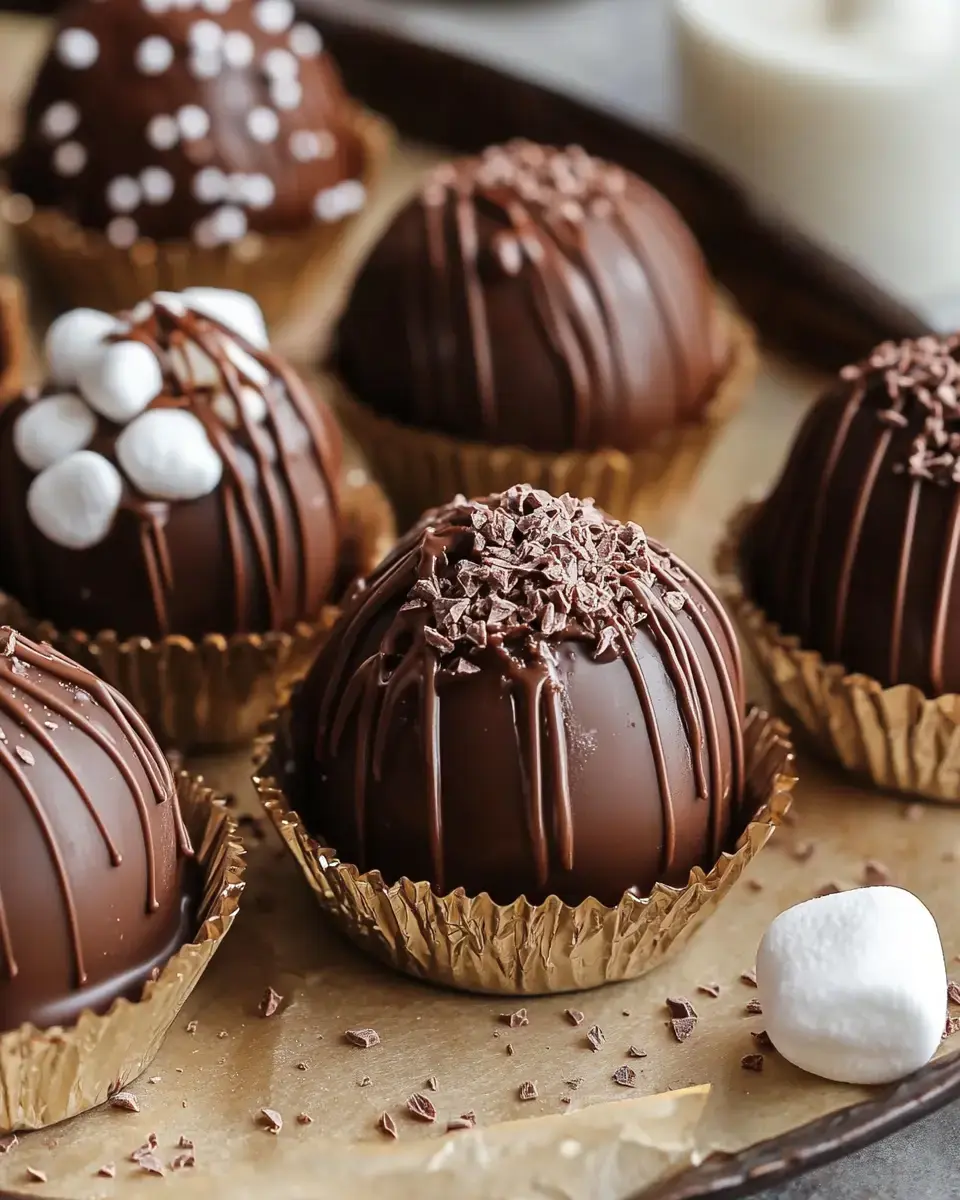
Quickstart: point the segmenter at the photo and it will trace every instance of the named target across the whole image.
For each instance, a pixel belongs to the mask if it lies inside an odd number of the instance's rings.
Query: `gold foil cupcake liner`
[[[180,291],[189,286],[203,285],[239,290],[256,298],[269,324],[276,325],[295,309],[298,299],[339,250],[348,230],[362,213],[332,224],[317,223],[292,234],[251,234],[234,244],[204,249],[188,240],[166,242],[140,241],[128,249],[114,247],[103,232],[84,228],[54,209],[34,209],[26,197],[12,195],[5,206],[26,266],[35,279],[42,294],[49,292],[59,308],[86,306],[112,312],[130,308],[157,290]],[[392,145],[392,128],[380,118],[357,106],[350,119],[365,148],[363,182],[369,196],[375,187]]]
[[[960,694],[930,698],[911,684],[886,687],[867,675],[848,673],[842,664],[825,662],[820,653],[804,648],[797,637],[785,635],[749,597],[739,574],[739,550],[743,534],[758,505],[750,504],[736,511],[716,555],[720,594],[737,621],[745,641],[770,684],[777,705],[796,722],[814,750],[841,764],[845,770],[878,788],[954,804],[960,803]]]
[[[405,879],[388,885],[377,870],[361,873],[355,866],[338,861],[335,851],[316,842],[290,806],[276,778],[260,773],[253,778],[263,806],[305,875],[323,911],[361,948],[402,972],[424,980],[472,992],[508,995],[558,993],[583,989],[642,976],[669,957],[714,910],[769,839],[789,808],[794,784],[793,751],[786,726],[757,708],[748,714],[744,730],[747,772],[744,811],[754,814],[730,853],[725,851],[709,871],[694,867],[684,888],[657,883],[647,898],[626,894],[615,908],[590,898],[573,908],[553,896],[535,906],[522,897],[507,905],[496,904],[486,893],[470,898],[460,888],[443,897],[434,894],[429,883]],[[288,759],[285,718],[282,713],[257,749],[257,772]]]
[[[632,455],[615,449],[590,452],[538,453],[520,446],[496,446],[462,440],[435,432],[416,429],[381,416],[355,398],[334,378],[324,381],[339,415],[364,452],[396,506],[402,527],[412,523],[427,509],[446,502],[460,492],[470,497],[501,492],[522,481],[553,493],[593,497],[599,506],[619,519],[645,519],[667,495],[681,493],[696,472],[718,429],[728,420],[753,385],[758,363],[754,330],[726,303],[718,300],[720,316],[732,352],[728,369],[701,421],[665,429]]]
[[[287,690],[306,672],[339,612],[337,605],[326,605],[315,621],[300,623],[290,631],[230,635],[211,633],[198,640],[176,635],[155,639],[143,637],[120,638],[113,630],[91,633],[75,630],[61,631],[49,622],[35,617],[13,598],[0,593],[0,623],[18,628],[36,641],[46,641],[99,675],[123,693],[142,714],[161,744],[185,750],[220,749],[252,742]],[[378,486],[366,480],[352,485],[349,470],[341,497],[347,529],[346,542],[354,574],[369,574],[392,544],[395,531],[392,509]]]
[[[205,878],[196,936],[169,959],[156,979],[146,983],[140,1000],[117,999],[105,1014],[84,1010],[75,1026],[39,1029],[29,1024],[0,1035],[0,1133],[41,1128],[66,1119],[99,1105],[140,1075],[156,1055],[165,1036],[235,919],[243,887],[244,853],[236,825],[223,801],[198,779],[181,772],[178,778],[179,803]]]

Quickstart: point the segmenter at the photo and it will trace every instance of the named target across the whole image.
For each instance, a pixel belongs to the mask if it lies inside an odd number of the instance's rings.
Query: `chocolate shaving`
[[[691,1018],[695,1021],[698,1016],[690,1001],[684,997],[668,997],[665,1002],[672,1018],[677,1019]]]
[[[694,1017],[685,1017],[683,1018],[674,1018],[670,1023],[675,1037],[678,1042],[682,1042],[688,1039],[694,1031],[698,1020]]]
[[[632,1044],[628,1049],[627,1053],[629,1057],[636,1058],[643,1058],[647,1057],[647,1052],[644,1050]]]
[[[267,1132],[276,1135],[282,1130],[283,1124],[283,1119],[278,1111],[267,1108],[261,1108],[259,1119]]]
[[[159,1158],[154,1153],[149,1153],[142,1156],[138,1161],[138,1167],[142,1172],[163,1177],[165,1173],[163,1165]]]
[[[745,1011],[749,1014],[762,1014],[762,1006],[760,1000],[756,998],[749,1000],[745,1007]]]
[[[948,1002],[952,1004],[960,1004],[960,986],[954,980],[949,980],[947,990]]]
[[[265,991],[259,1003],[258,1012],[261,1018],[268,1018],[275,1014],[278,1010],[283,1000],[283,996],[276,991],[272,986],[268,986]]]
[[[43,1170],[28,1166],[25,1169],[29,1181],[34,1182],[43,1183],[47,1183],[47,1175]]]
[[[515,1053],[515,1049],[512,1043],[507,1043],[505,1047],[505,1051],[508,1056],[513,1056]]]
[[[538,1093],[536,1081],[525,1081],[520,1084],[518,1091],[520,1101],[531,1101],[538,1098]]]
[[[14,657],[16,649],[16,644],[17,640],[15,631],[8,627],[0,630],[0,657]]]
[[[840,884],[831,881],[825,884],[814,894],[814,898],[821,898],[829,895],[838,894],[845,890]]]
[[[158,1148],[158,1141],[155,1133],[150,1133],[146,1142],[142,1145],[130,1153],[129,1158],[130,1161],[137,1163],[144,1157],[153,1153]]]
[[[753,1031],[751,1035],[758,1048],[765,1050],[770,1050],[774,1049],[773,1043],[765,1030]]]
[[[435,1122],[437,1115],[435,1107],[431,1101],[421,1093],[415,1093],[406,1100],[406,1107],[413,1117],[426,1122]]]
[[[306,1112],[300,1112],[296,1119],[298,1124],[303,1125],[308,1125],[313,1123],[313,1117]]]
[[[864,864],[863,879],[863,886],[883,886],[890,883],[891,877],[889,870],[883,863],[876,860],[869,860]]]
[[[426,1080],[425,1085],[428,1089],[435,1092],[439,1090],[439,1083],[436,1076],[431,1076]]]
[[[112,1179],[116,1177],[116,1167],[113,1161],[100,1166],[96,1173],[98,1176]]]
[[[380,1044],[381,1040],[379,1034],[372,1028],[357,1029],[345,1031],[344,1036],[348,1042],[354,1046],[365,1049],[373,1047]]]
[[[391,1115],[385,1111],[381,1113],[378,1122],[378,1127],[382,1133],[394,1139],[398,1139],[398,1129]]]
[[[446,1128],[448,1132],[475,1129],[477,1122],[476,1114],[472,1110],[463,1113],[458,1117],[452,1118],[448,1123]]]
[[[178,1148],[186,1150],[195,1150],[195,1144],[193,1140],[181,1134],[178,1141]]]
[[[948,1016],[946,1019],[944,1031],[942,1037],[942,1041],[950,1037],[960,1029],[960,1017]]]
[[[575,1091],[579,1089],[583,1084],[584,1080],[581,1076],[576,1078],[565,1080],[565,1085]]]
[[[597,1024],[591,1027],[586,1036],[586,1040],[590,1049],[595,1052],[599,1051],[605,1041],[605,1036],[602,1030]]]
[[[10,1134],[0,1137],[0,1155],[5,1155],[14,1149],[19,1144],[19,1139],[16,1134]]]
[[[192,1168],[196,1167],[196,1156],[191,1152],[185,1152],[176,1156],[171,1162],[171,1169],[175,1171],[183,1169]]]
[[[756,970],[752,968],[742,972],[739,979],[748,986],[757,987]]]
[[[137,1096],[133,1093],[129,1091],[121,1091],[109,1096],[109,1106],[119,1109],[136,1113],[140,1113],[140,1108]]]
[[[365,1075],[359,1080],[358,1085],[360,1087],[364,1087],[372,1085],[372,1079],[368,1076]]]
[[[741,1068],[748,1071],[759,1072],[763,1071],[764,1058],[762,1054],[755,1053],[746,1055],[741,1058]]]
[[[526,1008],[522,1008],[508,1014],[506,1013],[500,1015],[500,1021],[508,1026],[512,1029],[529,1025],[528,1013]]]
[[[564,1010],[564,1014],[571,1025],[576,1026],[581,1025],[584,1019],[584,1013],[581,1011],[568,1008]]]
[[[627,1065],[621,1065],[615,1072],[612,1077],[614,1082],[618,1085],[631,1088],[635,1087],[637,1075],[635,1071]]]
[[[698,985],[697,990],[713,998],[717,998],[720,994],[721,988],[719,983],[714,982],[712,983]]]
[[[197,1031],[198,1025],[198,1020],[191,1020],[186,1025],[185,1029],[188,1034],[193,1034]]]

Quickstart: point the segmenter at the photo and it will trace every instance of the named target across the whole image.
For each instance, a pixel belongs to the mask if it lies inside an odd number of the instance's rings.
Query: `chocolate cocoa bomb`
[[[46,340],[51,384],[0,409],[0,588],[17,598],[34,617],[48,619],[61,629],[114,630],[121,636],[230,634],[290,629],[297,621],[315,619],[335,579],[338,550],[337,486],[341,447],[334,420],[283,361],[269,352],[262,315],[248,296],[206,288],[158,294],[125,317],[77,309],[56,321]]]
[[[363,206],[363,149],[355,131],[355,110],[343,91],[338,71],[314,27],[295,21],[291,0],[213,0],[188,8],[161,0],[131,0],[120,3],[74,0],[61,10],[54,38],[26,106],[22,140],[9,165],[10,184],[39,206],[57,209],[86,228],[104,231],[120,247],[142,238],[162,241],[191,238],[203,247],[238,241],[250,231],[265,233],[297,232],[319,221],[336,221]]]
[[[563,151],[519,141],[438,167],[381,238],[360,274],[339,328],[336,364],[356,399],[398,422],[481,442],[526,446],[537,451],[637,449],[662,429],[701,418],[726,364],[727,349],[719,328],[712,282],[694,237],[669,202],[641,179],[572,147]]]
[[[816,404],[801,427],[781,477],[743,537],[741,570],[750,596],[783,631],[851,672],[867,674],[886,686],[912,683],[930,696],[960,692],[960,410],[960,335],[882,344],[860,363],[843,369],[836,384]]]
[[[711,867],[743,822],[742,676],[735,634],[717,599],[693,572],[634,524],[619,524],[584,502],[520,486],[482,501],[457,501],[437,511],[403,541],[346,609],[292,707],[289,797],[313,835],[362,870],[378,869],[386,879],[428,880],[439,895],[458,887],[508,904],[522,895],[537,903],[551,893],[574,905],[591,896],[614,905],[629,888],[646,894],[656,881],[685,884],[692,866]]]
[[[198,888],[190,841],[182,821],[170,767],[143,721],[123,697],[91,673],[44,644],[40,646],[7,627],[0,627],[0,821],[3,843],[0,859],[0,1032],[30,1022],[39,1027],[73,1023],[86,1007],[103,1012],[120,996],[136,998],[150,974],[192,937]]]

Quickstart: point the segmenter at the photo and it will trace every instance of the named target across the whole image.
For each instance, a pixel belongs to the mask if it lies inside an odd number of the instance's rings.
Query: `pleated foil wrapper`
[[[754,330],[724,301],[719,301],[721,319],[731,349],[728,368],[701,420],[662,430],[638,451],[629,454],[615,449],[555,454],[537,453],[521,446],[499,446],[468,441],[394,422],[352,396],[333,376],[324,381],[325,390],[343,422],[363,450],[396,507],[402,526],[410,525],[426,510],[447,502],[458,493],[479,497],[502,491],[522,481],[557,495],[592,496],[599,506],[620,520],[639,519],[653,511],[666,495],[682,491],[694,475],[718,431],[735,412],[754,384],[758,362]]]
[[[101,1104],[140,1075],[156,1055],[165,1036],[235,920],[243,888],[244,853],[237,827],[223,800],[195,777],[182,772],[177,780],[180,805],[205,881],[199,910],[197,935],[170,958],[155,980],[146,983],[140,1000],[119,999],[102,1015],[87,1009],[74,1026],[39,1029],[29,1024],[0,1035],[0,1133],[37,1129],[69,1118]]]
[[[291,686],[308,670],[327,632],[339,615],[338,605],[326,605],[314,622],[302,622],[290,631],[228,635],[210,633],[198,641],[177,634],[157,639],[142,637],[121,638],[115,631],[63,631],[33,615],[11,597],[0,592],[0,624],[18,628],[36,641],[47,641],[109,682],[137,707],[162,745],[186,750],[217,750],[250,743]],[[354,574],[368,575],[391,546],[396,532],[391,507],[378,487],[367,481],[350,487],[350,471],[342,493],[346,549]]]
[[[317,286],[318,273],[335,260],[345,235],[364,212],[335,223],[316,223],[291,234],[250,234],[233,244],[204,249],[188,239],[168,242],[139,241],[129,248],[114,247],[103,232],[82,227],[55,209],[34,208],[26,196],[8,196],[4,205],[24,265],[42,293],[49,293],[57,309],[85,306],[111,312],[130,308],[155,291],[181,291],[188,286],[209,286],[239,290],[256,298],[269,324],[275,325],[294,312],[306,288]],[[395,138],[386,121],[355,105],[350,120],[365,147],[363,183],[368,195],[374,192]]]
[[[388,885],[377,870],[361,873],[356,866],[340,862],[334,849],[317,843],[291,808],[273,769],[290,761],[285,716],[279,714],[272,728],[258,742],[254,783],[264,808],[305,875],[323,911],[362,949],[410,976],[467,991],[504,995],[563,993],[638,977],[655,968],[682,945],[723,899],[767,842],[789,808],[794,784],[793,751],[787,726],[757,708],[748,714],[744,728],[747,774],[743,812],[753,814],[731,851],[723,853],[710,870],[692,869],[687,886],[678,888],[657,883],[649,896],[639,898],[627,892],[615,908],[590,898],[573,908],[554,896],[535,906],[522,897],[507,905],[496,904],[488,895],[468,896],[460,889],[438,897],[427,883],[405,879]]]
[[[749,597],[739,572],[739,549],[744,532],[758,506],[752,503],[736,511],[716,552],[716,567],[720,580],[719,591],[770,686],[776,706],[787,716],[814,750],[837,763],[860,780],[879,789],[960,805],[960,694],[930,698],[911,684],[886,687],[868,675],[849,673],[842,664],[826,662],[818,652],[804,648],[797,637],[785,635]]]

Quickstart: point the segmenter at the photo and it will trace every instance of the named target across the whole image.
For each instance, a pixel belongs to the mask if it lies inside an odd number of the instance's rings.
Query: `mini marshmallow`
[[[113,315],[87,308],[79,308],[66,313],[56,319],[49,328],[45,339],[44,350],[50,377],[54,383],[67,387],[76,384],[82,367],[92,359],[99,358],[103,351],[105,338],[121,329],[120,323]]]
[[[140,414],[163,389],[163,379],[160,363],[152,350],[144,343],[132,341],[120,341],[109,345],[97,356],[84,364],[79,375],[79,387],[84,397],[93,409],[110,420],[123,424]]]
[[[224,327],[234,332],[257,349],[269,349],[269,340],[266,325],[261,309],[253,298],[239,291],[209,287],[187,287],[182,294],[182,300],[192,311],[220,322]]]
[[[261,391],[250,387],[244,387],[240,389],[241,406],[246,419],[253,424],[261,424],[267,417],[267,402]],[[214,412],[229,429],[239,429],[240,422],[236,404],[232,396],[221,392],[214,399],[211,406]]]
[[[147,496],[171,500],[195,500],[212,492],[220,482],[223,467],[222,460],[211,444],[201,421],[192,413],[182,409],[152,409],[139,417],[123,430],[116,442],[117,459],[127,475],[140,492]]]
[[[60,394],[42,398],[25,409],[16,420],[13,431],[14,449],[20,461],[33,471],[39,472],[90,444],[96,429],[96,418],[82,398],[72,394]]]
[[[880,1084],[900,1079],[925,1065],[937,1050],[945,1027],[947,982],[941,941],[934,918],[917,897],[901,888],[871,886],[812,899],[787,910],[774,920],[764,936],[757,955],[756,976],[766,1031],[780,1055],[800,1068],[828,1079],[859,1084]]]
[[[79,550],[90,548],[102,541],[110,530],[119,507],[123,489],[122,478],[114,465],[102,456],[88,450],[81,450],[46,469],[33,480],[27,494],[27,511],[38,530],[51,541],[65,548]]]

